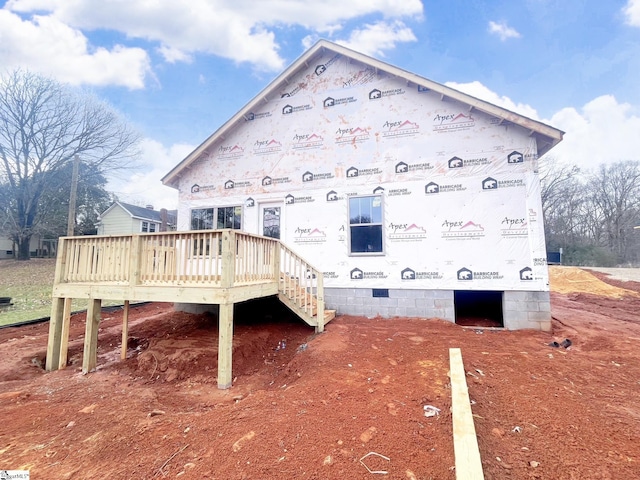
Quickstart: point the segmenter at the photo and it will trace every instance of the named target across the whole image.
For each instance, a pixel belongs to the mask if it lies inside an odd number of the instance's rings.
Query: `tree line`
[[[545,232],[548,252],[563,249],[563,263],[572,265],[595,266],[637,266],[640,262],[640,229],[633,228],[640,225],[640,161],[621,161],[601,166],[594,171],[582,172],[578,166],[569,166],[556,161],[553,156],[541,161],[542,202],[545,221]]]

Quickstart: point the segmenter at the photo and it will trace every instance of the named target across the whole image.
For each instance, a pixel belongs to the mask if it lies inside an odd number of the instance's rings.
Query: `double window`
[[[148,222],[144,221],[142,222],[141,223],[141,232],[148,232],[153,233],[151,232],[156,232],[157,226],[157,224],[153,222]]]
[[[370,195],[372,196],[352,197],[349,198],[349,216],[350,254],[358,255],[375,254],[379,254],[383,253],[383,220],[382,195]]]
[[[242,206],[234,206],[230,207],[206,208],[191,210],[191,230],[222,229],[241,229],[242,225]]]

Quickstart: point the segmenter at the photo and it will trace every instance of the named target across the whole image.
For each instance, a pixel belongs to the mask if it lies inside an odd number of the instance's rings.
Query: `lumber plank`
[[[467,387],[465,371],[463,366],[461,350],[457,348],[449,348],[450,360],[450,373],[451,381],[453,434],[456,474],[456,480],[483,480],[484,478],[482,466]]]

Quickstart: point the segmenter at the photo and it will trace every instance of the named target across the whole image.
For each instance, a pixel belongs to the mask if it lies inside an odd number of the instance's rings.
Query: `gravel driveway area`
[[[591,267],[586,268],[586,270],[592,270],[608,274],[613,279],[624,281],[633,281],[640,282],[640,268],[611,268]]]

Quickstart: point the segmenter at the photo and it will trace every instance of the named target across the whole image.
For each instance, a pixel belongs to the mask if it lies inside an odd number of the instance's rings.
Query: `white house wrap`
[[[503,291],[502,306],[505,328],[550,328],[547,268],[537,159],[561,140],[563,132],[332,43],[321,40],[300,58],[165,177],[162,182],[179,190],[178,229],[230,227],[259,234],[279,232],[281,240],[323,272],[327,306],[346,314],[434,316],[455,320],[454,291]],[[372,289],[388,289],[388,297],[372,297]]]

